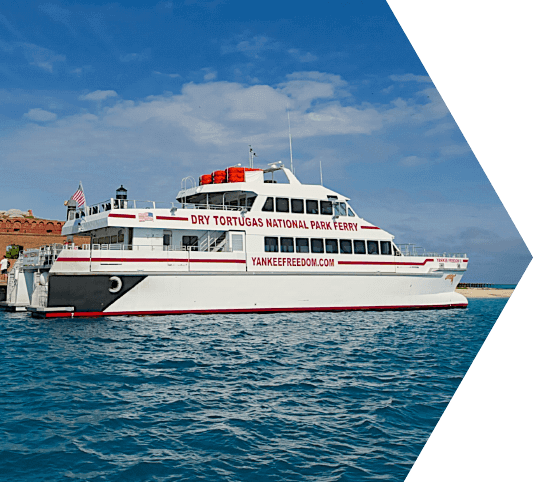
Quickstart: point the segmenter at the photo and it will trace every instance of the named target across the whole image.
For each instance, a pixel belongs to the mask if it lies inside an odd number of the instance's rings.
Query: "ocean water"
[[[0,480],[27,481],[364,481],[403,481],[504,306],[507,299],[473,299],[466,310],[273,314],[202,316],[120,317],[79,320],[35,320],[24,314],[0,312],[1,365],[0,408]]]

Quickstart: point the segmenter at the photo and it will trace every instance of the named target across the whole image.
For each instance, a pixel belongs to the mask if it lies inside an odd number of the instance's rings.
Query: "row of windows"
[[[306,253],[357,254],[392,255],[392,243],[389,241],[365,240],[333,239],[308,238],[270,237],[265,237],[264,242],[265,252]]]
[[[334,211],[336,216],[355,216],[354,212],[347,206],[345,202],[319,201],[315,200],[291,199],[287,198],[278,198],[268,197],[261,211],[270,212],[276,212],[304,214],[304,213],[309,214],[333,215]]]

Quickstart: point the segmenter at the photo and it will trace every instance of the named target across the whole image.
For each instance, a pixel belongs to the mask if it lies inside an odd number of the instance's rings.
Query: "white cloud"
[[[28,43],[20,43],[16,45],[22,47],[24,54],[30,65],[36,66],[50,73],[52,73],[54,69],[54,64],[60,62],[66,62],[66,55],[58,54],[49,49]]]
[[[57,119],[57,114],[44,110],[40,108],[35,108],[24,114],[24,117],[30,120],[40,122],[46,122],[53,121]]]
[[[439,120],[449,116],[449,112],[445,104],[436,89],[432,87],[415,93],[414,97],[406,100],[402,98],[396,98],[390,104],[395,107],[384,112],[384,116],[388,122],[397,123],[401,121],[411,123],[422,123]]]
[[[145,61],[150,59],[151,53],[151,49],[149,48],[145,48],[147,49],[143,49],[140,53],[132,53],[124,55],[121,55],[119,58],[121,62],[141,61]]]
[[[426,83],[431,83],[432,81],[430,77],[428,76],[416,75],[409,73],[410,74],[397,75],[393,75],[389,76],[390,79],[397,82],[410,82],[410,81]]]
[[[439,150],[442,155],[448,157],[455,157],[462,156],[468,154],[471,150],[467,143],[460,145],[454,144],[442,146]]]
[[[215,80],[217,77],[217,71],[213,71],[209,68],[208,68],[201,69],[206,72],[203,78],[207,82]]]
[[[84,65],[86,66],[79,67],[74,69],[69,72],[79,77],[83,74],[87,72],[89,72],[93,70],[92,66],[88,65]]]
[[[175,73],[171,74],[167,74],[157,71],[153,71],[153,74],[158,75],[165,76],[171,78],[179,78],[182,76],[179,74]]]
[[[266,36],[262,35],[257,35],[250,39],[242,40],[235,45],[226,44],[221,47],[222,54],[238,52],[242,53],[253,58],[259,58],[259,54],[265,51],[272,50],[278,50],[281,48],[281,44]],[[244,36],[240,36],[242,39]]]
[[[347,85],[347,82],[342,79],[339,75],[316,71],[302,71],[298,72],[294,72],[285,76],[290,80],[310,80],[320,82],[329,83],[337,87],[342,87]]]
[[[414,167],[422,165],[428,163],[427,159],[421,158],[417,156],[413,155],[414,156],[407,156],[400,160],[399,164],[403,166],[410,167]]]
[[[318,60],[318,57],[314,55],[309,52],[303,53],[298,49],[294,48],[288,50],[288,53],[294,57],[294,58],[303,63],[310,62],[312,62]]]
[[[259,155],[259,162],[263,163],[288,157],[287,104],[291,110],[291,128],[294,146],[301,157],[306,158],[308,166],[301,160],[298,170],[304,175],[314,169],[309,160],[324,159],[324,167],[328,163],[338,166],[362,162],[403,159],[405,165],[415,165],[435,150],[435,137],[430,139],[421,134],[442,120],[432,111],[431,104],[440,102],[438,97],[420,94],[421,98],[399,99],[386,105],[357,104],[354,98],[343,92],[346,82],[339,76],[318,72],[297,72],[288,76],[286,81],[276,86],[243,84],[218,81],[184,84],[180,93],[152,96],[139,100],[120,100],[115,91],[96,91],[80,96],[81,100],[101,101],[107,99],[109,105],[96,116],[80,109],[80,113],[63,117],[47,125],[28,124],[0,138],[0,150],[23,167],[39,169],[47,163],[60,167],[68,165],[76,158],[79,170],[91,165],[88,177],[93,176],[96,184],[100,172],[108,172],[110,164],[120,162],[121,172],[132,173],[147,186],[155,183],[165,169],[183,169],[187,172],[246,161],[246,148],[251,142]],[[429,147],[405,140],[405,126],[407,122],[417,139],[426,139]],[[161,169],[149,169],[155,162]],[[164,179],[165,184],[171,185],[171,179]]]
[[[111,90],[107,90],[103,91],[102,90],[99,90],[80,96],[79,99],[80,100],[101,101],[107,98],[111,97],[115,97],[118,95],[115,91]]]
[[[426,136],[431,136],[440,134],[444,132],[449,131],[456,129],[457,129],[457,125],[453,122],[444,122],[440,123],[434,127],[428,130],[423,134]]]

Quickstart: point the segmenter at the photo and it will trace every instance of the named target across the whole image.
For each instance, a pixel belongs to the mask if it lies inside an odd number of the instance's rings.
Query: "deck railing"
[[[84,244],[80,246],[66,245],[62,248],[69,250],[100,251],[159,251],[163,252],[174,251],[192,251],[209,252],[213,251],[224,252],[231,252],[232,250],[228,244],[224,244],[224,246],[212,244],[204,246],[200,250],[198,246],[176,245],[169,246],[153,245],[135,245],[118,243],[116,244]]]
[[[64,248],[64,245],[58,244],[52,244],[33,249],[26,249],[21,256],[21,265],[29,267],[32,266],[51,266]]]
[[[79,207],[75,210],[69,212],[69,220],[77,219],[113,210],[134,209],[144,209],[148,210],[153,209],[201,209],[216,210],[239,211],[247,210],[250,208],[243,206],[238,206],[226,204],[222,205],[199,203],[160,202],[137,200],[121,200],[112,198],[105,201],[92,205]]]
[[[428,257],[451,258],[466,258],[468,254],[464,253],[447,253],[427,252],[424,248],[417,246],[413,244],[398,244],[395,246],[399,249],[402,256],[421,257]]]

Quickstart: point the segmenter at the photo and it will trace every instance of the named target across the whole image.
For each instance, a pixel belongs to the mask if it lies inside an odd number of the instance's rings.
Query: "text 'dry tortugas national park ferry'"
[[[359,217],[347,203],[347,198],[320,185],[304,185],[280,162],[265,169],[231,168],[201,177],[199,187],[193,181],[183,185],[175,203],[167,204],[128,200],[124,189],[119,189],[115,198],[96,205],[77,207],[71,199],[62,233],[69,236],[81,235],[91,239],[90,244],[43,247],[39,250],[27,250],[11,270],[4,307],[30,310],[34,315],[42,317],[202,313],[424,309],[467,307],[467,299],[454,291],[468,265],[466,255],[417,254],[411,245],[395,245],[392,235]],[[285,182],[276,182],[276,177],[286,177]]]

